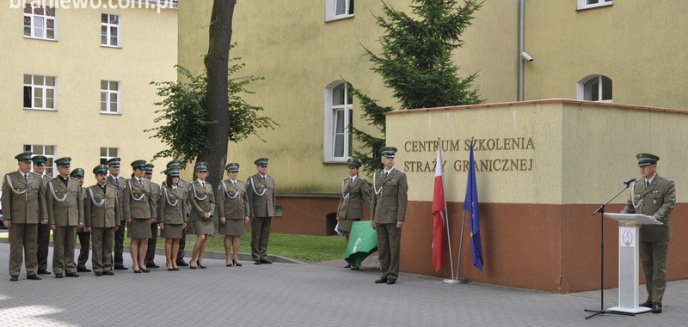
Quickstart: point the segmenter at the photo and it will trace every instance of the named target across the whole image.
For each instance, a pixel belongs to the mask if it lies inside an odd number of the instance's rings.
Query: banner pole
[[[461,260],[462,250],[464,235],[465,213],[465,210],[463,210],[463,211],[460,228],[460,234],[459,249],[456,273],[457,279],[459,283],[464,284],[468,283],[468,280],[464,278],[460,278],[460,270]]]

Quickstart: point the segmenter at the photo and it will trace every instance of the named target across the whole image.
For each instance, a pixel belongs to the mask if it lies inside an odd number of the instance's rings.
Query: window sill
[[[354,13],[349,15],[342,15],[330,17],[326,18],[325,21],[326,23],[331,22],[348,19],[351,19],[355,17]]]
[[[347,158],[325,158],[323,161],[324,164],[346,164],[347,162]]]
[[[58,42],[58,40],[56,39],[43,38],[37,37],[28,36],[24,35],[24,39],[28,39],[44,41],[53,42]]]
[[[577,11],[583,11],[587,10],[613,6],[613,2],[609,3],[604,3],[592,5],[591,5],[580,7],[580,5],[577,9]]]
[[[28,111],[32,111],[49,112],[56,112],[59,110],[55,109],[44,109],[32,108],[28,108],[24,107],[23,110]]]
[[[100,46],[103,48],[119,49],[122,49],[122,46],[118,46],[106,45],[101,44]]]
[[[102,112],[101,110],[100,114],[103,115],[120,116],[123,114],[120,112]]]

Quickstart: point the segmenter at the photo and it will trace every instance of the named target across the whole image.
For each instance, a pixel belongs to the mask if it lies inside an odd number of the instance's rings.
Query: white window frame
[[[117,115],[121,114],[121,84],[119,81],[101,80],[101,89],[100,93],[101,95],[100,108],[100,113],[103,114]],[[117,110],[112,112],[111,108],[112,104],[110,100],[113,93],[116,97],[116,102]],[[106,107],[104,112],[102,106],[103,102],[102,98],[105,94],[105,103]],[[117,89],[112,91],[111,87],[111,83],[116,83]],[[103,90],[103,83],[106,83],[107,88]]]
[[[341,80],[330,83],[325,89],[325,93],[324,97],[325,101],[324,128],[324,140],[323,161],[326,163],[346,163],[352,152],[352,145],[350,140],[353,140],[353,135],[349,136],[352,132],[349,123],[352,119],[353,109],[353,103],[347,103],[350,90],[349,85],[345,83],[344,105],[332,105],[333,95],[333,90],[341,84],[346,82]],[[336,118],[335,111],[344,111],[344,156],[339,157],[334,154],[335,150]]]
[[[57,111],[57,77],[53,76],[23,74],[22,103],[22,105],[25,110]],[[24,106],[24,92],[27,87],[31,87],[31,103],[29,107]],[[40,90],[42,94],[41,106],[35,106],[36,90]],[[53,104],[52,108],[47,106],[48,98],[47,96],[48,90],[52,91],[53,97],[52,96]],[[37,78],[43,78],[43,84],[36,84]],[[53,85],[47,85],[48,78],[53,78]],[[26,82],[27,77],[31,77],[31,83]]]
[[[577,0],[577,9],[580,10],[596,8],[610,6],[614,5],[613,4],[613,0],[598,0],[598,3],[592,4],[588,4],[588,0]]]
[[[600,102],[605,103],[613,103],[613,94],[614,84],[612,79],[607,76],[599,74],[592,74],[594,75],[589,75],[578,81],[577,86],[577,100]],[[598,94],[601,99],[595,100],[585,100],[585,84],[594,79],[598,79]],[[603,92],[603,87],[602,78],[608,78],[611,82],[611,86],[612,98],[607,100],[602,100]]]
[[[352,10],[355,10],[355,7],[352,9],[352,4],[356,5],[355,4],[355,0],[325,0],[325,11],[326,9],[325,21],[328,22],[333,21],[350,18],[354,17],[355,12],[349,12]],[[337,4],[338,1],[343,1],[345,6],[344,10],[344,14],[336,14]]]
[[[50,177],[56,177],[56,167],[54,161],[57,156],[57,145],[47,145],[27,144],[23,144],[23,151],[30,151],[34,155],[41,155],[45,156],[48,160],[46,163],[46,175]],[[45,154],[46,147],[52,147],[52,154]],[[38,152],[34,151],[39,147],[44,151]],[[33,171],[33,164],[32,169]]]
[[[100,31],[101,39],[101,47],[118,48],[122,48],[121,31],[122,16],[118,15],[105,13],[101,13],[101,33]],[[116,36],[117,40],[117,44],[111,44],[111,40],[112,36],[111,31],[112,26],[116,28],[117,35]],[[102,41],[102,35],[103,37],[102,30],[104,26],[106,29],[106,41],[105,45]],[[110,23],[113,16],[117,16],[117,24]],[[102,21],[103,15],[107,15],[109,21],[105,22]]]
[[[23,18],[30,18],[30,35],[26,35],[26,31],[23,32],[25,38],[52,41],[57,41],[57,11],[55,7],[41,6],[35,6],[31,3],[26,2],[24,9]],[[48,28],[48,21],[52,21],[53,27],[52,26],[53,37],[49,38],[47,35],[50,28]],[[47,15],[48,8],[52,9],[54,14],[51,16]],[[35,14],[39,9],[43,9],[43,14]],[[42,22],[42,27],[37,27],[38,22]],[[30,13],[25,12],[30,8]],[[23,22],[23,30],[26,26]],[[38,30],[43,36],[39,36]]]
[[[118,147],[100,147],[100,151],[99,156],[100,160],[100,164],[106,164],[107,161],[113,158],[121,157],[120,156],[120,148]],[[105,157],[102,154],[104,149],[106,153]],[[114,156],[112,152],[112,151],[114,150]]]

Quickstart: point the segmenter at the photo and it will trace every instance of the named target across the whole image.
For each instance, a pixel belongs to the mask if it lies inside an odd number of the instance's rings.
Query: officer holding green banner
[[[358,175],[361,164],[358,160],[353,159],[349,159],[347,163],[349,176],[342,181],[341,190],[342,195],[337,210],[337,229],[345,234],[346,240],[348,245],[352,224],[356,221],[360,221],[363,216],[363,211],[364,205],[370,205],[370,184]],[[359,264],[352,265],[350,262],[345,268],[350,268],[353,270],[359,270]]]
[[[377,230],[381,276],[374,282],[377,284],[386,283],[390,285],[395,284],[398,277],[399,268],[400,248],[401,230],[404,223],[407,204],[407,192],[408,188],[406,174],[394,168],[396,148],[392,147],[385,147],[380,151],[383,169],[376,172],[373,178],[374,197],[371,206],[372,219],[371,226]]]

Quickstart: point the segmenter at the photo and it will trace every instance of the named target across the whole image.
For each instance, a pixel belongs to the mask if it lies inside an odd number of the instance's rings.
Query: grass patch
[[[268,254],[284,256],[301,261],[313,263],[343,258],[346,247],[345,238],[337,236],[318,236],[286,234],[271,233],[268,248]],[[207,246],[207,251],[217,251],[224,252],[224,248],[223,237],[216,236],[209,238]],[[240,253],[250,253],[250,232],[246,232],[241,238]],[[197,237],[194,235],[188,235],[186,250],[190,250]],[[157,248],[164,248],[164,239],[158,238],[157,243]],[[130,240],[125,237],[125,246],[128,247]]]

